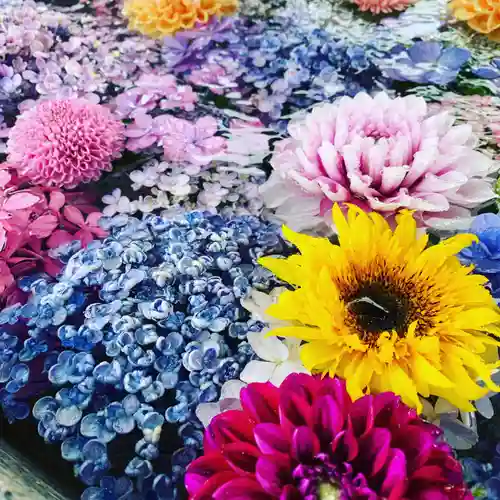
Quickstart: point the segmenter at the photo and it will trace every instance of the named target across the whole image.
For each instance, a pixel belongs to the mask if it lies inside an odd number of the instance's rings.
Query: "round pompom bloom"
[[[123,14],[129,19],[129,28],[154,38],[162,38],[173,34],[179,31],[193,28],[197,24],[207,24],[213,16],[227,16],[235,13],[238,7],[238,0],[126,0],[123,9]]]
[[[467,22],[468,26],[472,29],[480,33],[487,34],[489,38],[495,41],[500,41],[500,3],[496,0],[452,0],[449,4],[450,10],[456,19]]]
[[[203,500],[212,498],[265,499],[279,498],[283,500],[316,499],[395,499],[420,500],[433,498],[459,500],[473,498],[464,483],[461,467],[448,445],[441,441],[439,428],[425,422],[392,393],[370,394],[352,403],[347,393],[344,382],[339,379],[321,378],[303,374],[293,374],[288,376],[279,389],[270,384],[251,384],[241,391],[242,410],[231,410],[214,417],[205,434],[205,455],[195,460],[188,468],[185,481],[190,497]]]
[[[374,14],[387,13],[405,10],[407,7],[415,2],[415,0],[350,0],[354,3],[358,5],[361,11],[369,11]]]
[[[413,210],[420,226],[428,226],[440,229],[466,229],[470,224],[471,209],[495,197],[488,174],[498,169],[500,165],[472,148],[477,144],[469,124],[453,126],[455,118],[447,111],[431,115],[423,98],[411,96],[392,99],[383,92],[373,98],[361,92],[353,98],[344,97],[335,102],[316,107],[303,122],[293,123],[289,126],[290,137],[278,143],[271,162],[275,171],[262,189],[265,203],[276,210],[276,215],[297,230],[302,230],[324,221],[335,202],[355,204],[365,211],[377,211],[391,220],[395,214],[405,208]]]
[[[111,161],[119,156],[123,146],[123,124],[114,118],[110,111],[103,106],[94,104],[82,99],[65,99],[63,100],[46,100],[21,115],[10,132],[7,148],[9,164],[37,185],[73,188],[80,184],[97,180],[103,171],[112,171]]]

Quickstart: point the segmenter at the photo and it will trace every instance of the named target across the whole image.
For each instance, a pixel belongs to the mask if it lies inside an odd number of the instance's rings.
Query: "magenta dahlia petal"
[[[290,459],[286,456],[276,454],[261,456],[258,460],[255,474],[259,483],[266,492],[276,497],[280,497],[285,487],[292,482],[291,471],[291,466]]]
[[[255,474],[255,470],[258,459],[260,455],[258,448],[247,443],[231,443],[223,447],[222,453],[228,464],[235,472],[243,474]]]
[[[72,188],[79,184],[97,180],[103,172],[112,170],[111,161],[119,156],[123,147],[124,135],[124,128],[122,123],[114,118],[108,108],[80,99],[69,99],[65,100],[45,100],[21,115],[10,132],[7,145],[8,161],[22,175],[39,185]]]
[[[265,424],[257,424],[254,430],[254,437],[257,445],[262,453],[267,455],[270,454],[279,453],[288,454],[290,449],[290,443],[280,426],[276,424],[267,423]]]
[[[270,384],[251,384],[242,390],[240,395],[242,406],[254,421],[265,423],[274,423],[278,422],[278,414],[276,411],[276,404],[278,400],[278,389]]]
[[[344,97],[334,102],[316,106],[303,121],[289,125],[289,137],[277,143],[271,163],[275,171],[261,189],[266,204],[293,229],[302,230],[328,220],[329,212],[334,203],[352,203],[367,211],[377,211],[392,221],[397,212],[403,209],[415,210],[420,225],[441,228],[466,228],[473,208],[495,197],[488,174],[499,169],[499,164],[473,148],[477,145],[471,127],[467,125],[453,126],[454,120],[449,112],[433,114],[428,109],[424,99],[414,96],[391,98],[383,92],[373,97],[360,93],[353,98]],[[306,214],[309,218],[309,227],[304,220]],[[456,217],[446,216],[452,210]]]
[[[269,500],[273,497],[264,491],[258,482],[248,478],[239,478],[232,480],[218,488],[213,495],[214,500]]]
[[[312,464],[316,456],[320,450],[320,442],[313,430],[306,426],[301,426],[294,430],[291,442],[292,446],[291,451],[291,456],[301,463],[308,464]]]
[[[462,469],[436,427],[423,421],[393,393],[364,396],[353,403],[348,396],[345,383],[337,379],[321,378],[303,374],[292,374],[285,379],[279,389],[269,384],[249,384],[242,392],[242,409],[229,411],[216,416],[207,429],[205,439],[205,455],[191,463],[186,474],[186,488],[192,500],[314,500],[318,498],[345,498],[401,500],[421,500],[425,499],[468,500],[472,498],[464,482]]]
[[[189,474],[186,478],[186,487],[189,492],[196,491],[202,488],[207,481],[207,477],[211,477],[221,471],[229,471],[231,470],[225,458],[221,456],[205,456],[196,461],[196,465],[190,468]]]

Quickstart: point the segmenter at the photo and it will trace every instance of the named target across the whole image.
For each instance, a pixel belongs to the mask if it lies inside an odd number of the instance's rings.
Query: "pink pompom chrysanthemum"
[[[350,0],[354,3],[358,5],[361,11],[369,11],[374,14],[387,13],[404,10],[411,4],[415,3],[415,0]]]
[[[21,115],[10,132],[7,146],[8,160],[9,164],[37,185],[73,188],[80,184],[97,180],[103,172],[112,170],[111,161],[119,156],[123,146],[123,124],[114,118],[108,109],[100,105],[94,104],[82,99],[68,99],[66,100],[50,100],[44,101]]]
[[[391,221],[401,209],[413,209],[419,225],[441,229],[466,229],[470,223],[472,210],[495,197],[489,174],[499,169],[500,165],[475,149],[476,139],[469,124],[454,125],[454,117],[447,111],[436,114],[429,113],[425,100],[414,95],[392,99],[383,92],[373,98],[362,92],[353,98],[344,97],[334,103],[317,106],[303,121],[289,125],[290,137],[279,142],[271,161],[274,171],[269,180],[261,188],[265,203],[276,211],[276,216],[296,230],[310,229],[330,220],[329,213],[334,203],[356,205],[365,211],[376,211]]]

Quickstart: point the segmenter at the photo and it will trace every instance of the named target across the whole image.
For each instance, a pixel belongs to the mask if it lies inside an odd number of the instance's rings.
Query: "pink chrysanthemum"
[[[349,203],[357,205],[365,211],[377,211],[390,219],[401,209],[413,209],[420,225],[444,229],[466,229],[470,223],[471,209],[495,197],[488,174],[497,170],[500,166],[485,155],[473,149],[477,142],[468,123],[453,127],[454,117],[448,112],[430,115],[423,97],[409,96],[392,99],[382,92],[373,98],[362,92],[353,98],[345,97],[332,104],[317,106],[302,122],[289,125],[290,137],[278,143],[271,162],[275,172],[261,190],[267,205],[275,209],[278,217],[297,230],[307,229],[324,220],[334,203]]]
[[[395,11],[401,11],[406,9],[411,4],[415,3],[415,0],[350,0],[354,3],[358,5],[361,11],[369,11],[375,14],[385,13],[389,13]]]
[[[34,184],[69,188],[98,179],[104,171],[112,170],[111,160],[119,156],[123,146],[123,124],[115,119],[107,108],[81,99],[69,99],[67,100],[50,100],[44,101],[21,115],[10,132],[7,146],[8,162],[23,175],[29,178]]]
[[[452,454],[450,447],[440,440],[441,430],[421,420],[417,414],[392,393],[365,396],[352,403],[342,380],[293,373],[287,377],[279,389],[270,384],[252,384],[241,390],[242,410],[230,410],[216,416],[207,429],[204,442],[205,454],[191,463],[187,470],[185,482],[191,500],[273,500],[379,499],[398,500],[473,500],[464,482],[461,467]]]

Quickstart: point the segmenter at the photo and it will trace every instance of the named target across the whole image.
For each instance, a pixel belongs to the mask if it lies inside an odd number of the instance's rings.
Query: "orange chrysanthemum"
[[[171,35],[181,30],[193,28],[197,23],[206,24],[212,16],[224,16],[233,14],[238,9],[238,0],[125,0],[123,14],[129,19],[129,28],[154,38],[160,38]]]
[[[500,41],[500,0],[452,0],[449,5],[453,14],[457,20],[464,21],[474,30],[481,33],[487,34],[489,38],[496,41]]]

